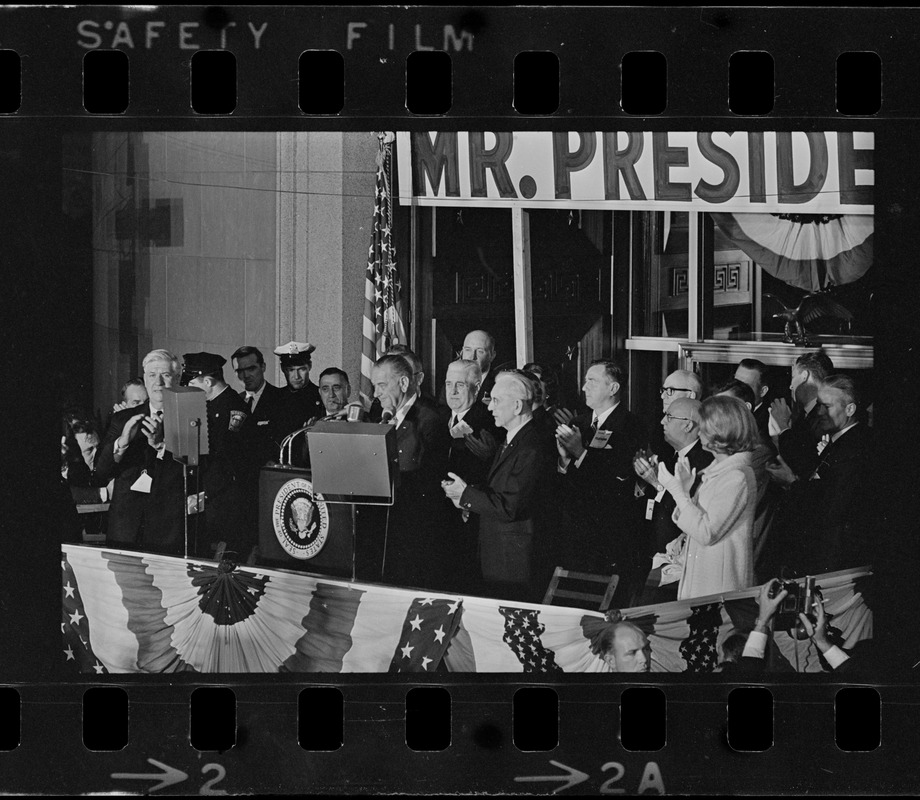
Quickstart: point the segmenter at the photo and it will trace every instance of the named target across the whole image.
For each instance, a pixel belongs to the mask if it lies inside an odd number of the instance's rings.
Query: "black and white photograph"
[[[449,54],[457,102],[470,101],[457,65],[491,45],[510,65],[518,52],[550,49],[493,40],[515,11],[447,10],[374,8],[327,9],[323,34],[299,49],[344,55],[343,108],[311,117],[303,112],[305,72],[299,69],[281,8],[80,7],[45,11],[90,81],[88,54],[128,53],[133,104],[162,62],[192,69],[198,54],[235,52],[236,108],[208,113],[170,114],[175,74],[134,113],[6,113],[0,163],[8,193],[3,237],[13,395],[6,452],[24,464],[12,478],[4,617],[22,653],[7,652],[5,709],[21,719],[3,758],[20,758],[8,791],[278,792],[443,794],[908,791],[911,771],[884,731],[907,731],[917,667],[915,515],[913,391],[916,279],[909,264],[916,230],[915,143],[875,115],[718,116],[706,110],[642,115],[492,113],[493,92],[479,115],[407,115],[409,89],[392,115],[349,111],[349,86],[374,91],[373,63]],[[91,754],[85,776],[41,778],[35,740],[65,740],[67,764]],[[91,692],[125,715],[122,745],[93,747]],[[248,115],[243,104],[292,52],[282,71],[293,95]],[[230,692],[228,708],[188,712],[195,689]],[[36,69],[25,59],[18,65],[23,109]],[[655,50],[639,33],[616,53]],[[558,20],[557,9],[529,10],[531,22]],[[873,785],[871,776],[898,766],[902,777]],[[433,733],[410,734],[414,713]],[[671,99],[680,61],[668,61]],[[55,703],[71,711],[55,731]],[[289,19],[320,19],[301,7]]]
[[[84,237],[93,300],[91,403],[65,398],[61,474],[77,504],[77,535],[64,545],[63,646],[66,661],[83,672],[402,672],[805,671],[859,667],[860,644],[873,638],[872,610],[860,588],[871,577],[870,487],[860,467],[869,459],[872,431],[873,135],[865,132],[529,133],[451,132],[233,133],[190,132],[74,134],[64,141],[63,196]]]

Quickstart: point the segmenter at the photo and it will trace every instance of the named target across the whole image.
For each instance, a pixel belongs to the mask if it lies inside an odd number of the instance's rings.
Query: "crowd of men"
[[[377,360],[372,372],[373,397],[353,396],[347,373],[334,366],[320,372],[318,386],[310,380],[313,345],[292,342],[275,349],[288,385],[278,388],[265,379],[266,361],[258,348],[240,346],[229,359],[244,388],[239,394],[227,385],[222,355],[186,353],[181,360],[165,350],[154,350],[144,358],[142,382],[130,382],[91,458],[84,458],[91,487],[111,487],[106,533],[110,545],[179,554],[183,549],[186,512],[197,511],[194,555],[211,558],[231,551],[241,561],[257,559],[259,470],[279,458],[280,445],[289,434],[323,419],[343,418],[351,403],[367,420],[394,425],[399,466],[395,503],[387,514],[367,514],[358,533],[359,579],[540,602],[555,567],[620,578],[614,604],[621,607],[674,599],[678,566],[668,555],[668,546],[681,534],[672,518],[674,504],[657,479],[657,462],[673,467],[680,457],[702,474],[714,457],[699,442],[699,405],[708,393],[730,393],[749,405],[762,438],[754,460],[757,488],[755,547],[757,578],[814,574],[870,561],[860,523],[864,509],[862,476],[870,434],[853,380],[835,372],[824,352],[804,352],[792,366],[789,402],[770,389],[775,376],[760,361],[744,359],[728,385],[707,390],[696,373],[680,369],[667,376],[661,388],[661,436],[651,434],[640,417],[626,408],[626,372],[615,360],[598,360],[586,370],[583,386],[585,409],[581,414],[560,405],[550,369],[535,363],[520,369],[495,367],[496,341],[479,329],[466,335],[460,357],[448,366],[444,386],[428,392],[422,360],[402,345]],[[184,502],[183,469],[165,449],[162,420],[163,389],[182,383],[203,390],[207,401],[209,452],[195,478],[205,506]]]

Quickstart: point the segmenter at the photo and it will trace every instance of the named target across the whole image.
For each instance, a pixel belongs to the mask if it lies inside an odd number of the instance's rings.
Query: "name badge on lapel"
[[[609,440],[612,434],[612,430],[598,429],[595,434],[589,445],[589,447],[596,449],[603,449],[608,446]]]
[[[152,479],[146,470],[143,470],[141,474],[131,486],[129,490],[144,493],[151,493]]]

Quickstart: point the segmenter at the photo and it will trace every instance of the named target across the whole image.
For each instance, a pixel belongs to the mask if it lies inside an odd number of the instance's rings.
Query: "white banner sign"
[[[637,210],[709,210],[739,212],[815,214],[873,214],[874,134],[870,132],[468,132],[398,132],[397,147],[400,203],[419,205],[505,207],[509,206]]]

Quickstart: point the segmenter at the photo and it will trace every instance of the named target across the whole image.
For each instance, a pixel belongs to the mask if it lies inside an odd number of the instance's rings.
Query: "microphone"
[[[366,417],[366,413],[362,403],[355,401],[347,405],[338,411],[325,416],[322,421],[345,420],[349,422],[358,422],[363,421]]]
[[[382,424],[386,424],[390,423],[394,416],[393,412],[388,409],[382,412],[380,423]]]

